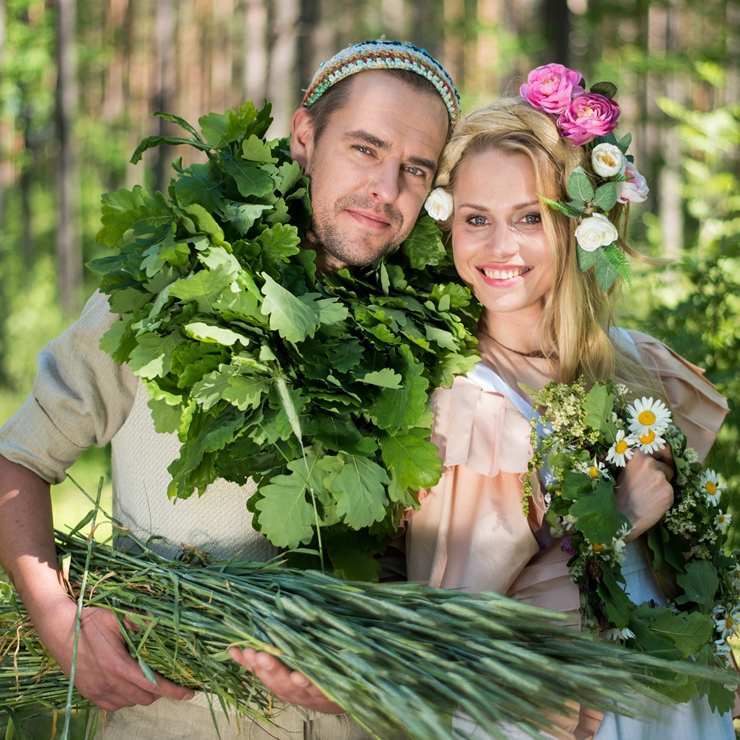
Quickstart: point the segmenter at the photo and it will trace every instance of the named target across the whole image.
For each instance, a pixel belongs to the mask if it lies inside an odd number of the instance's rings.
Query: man
[[[245,503],[254,488],[217,481],[203,497],[170,503],[166,495],[168,465],[177,455],[179,443],[174,435],[156,435],[148,408],[146,391],[128,367],[117,366],[97,345],[116,317],[110,314],[106,296],[94,295],[78,322],[42,352],[33,393],[0,434],[0,561],[15,584],[43,642],[69,675],[76,607],[66,593],[57,568],[48,484],[58,482],[85,447],[113,442],[114,516],[141,538],[156,537],[159,551],[172,557],[183,541],[209,551],[217,557],[241,556],[264,561],[274,554],[268,542],[252,529]],[[312,227],[302,238],[316,252],[321,270],[368,264],[398,245],[409,233],[432,184],[439,155],[458,113],[457,94],[446,72],[428,54],[404,43],[377,41],[351,46],[321,66],[292,121],[291,156],[311,175]],[[76,670],[76,688],[98,706],[115,713],[102,731],[103,738],[155,738],[160,740],[216,736],[205,698],[159,677],[156,687],[149,683],[127,651],[115,619],[108,610],[91,608],[83,616]],[[369,737],[362,729],[349,724],[347,717],[317,714],[341,711],[299,674],[293,673],[269,655],[235,651],[233,657],[248,667],[283,700],[292,704],[276,719],[286,737]],[[239,737],[283,737],[274,727],[266,730],[245,722]],[[234,738],[234,728],[217,709],[216,716],[221,731]]]

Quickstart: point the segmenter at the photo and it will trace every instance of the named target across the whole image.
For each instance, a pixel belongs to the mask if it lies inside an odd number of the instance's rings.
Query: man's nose
[[[372,175],[368,183],[368,193],[373,199],[382,203],[392,203],[396,201],[400,192],[399,184],[400,174],[400,168],[399,163],[391,158],[387,158],[376,165],[373,169]]]

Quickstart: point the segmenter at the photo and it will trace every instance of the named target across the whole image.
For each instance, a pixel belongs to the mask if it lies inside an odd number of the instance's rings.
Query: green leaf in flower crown
[[[426,337],[429,341],[434,341],[441,347],[449,350],[453,352],[457,350],[457,344],[454,337],[449,331],[437,328],[431,324],[426,323],[424,326]]]
[[[696,653],[711,639],[714,629],[713,620],[707,615],[696,612],[675,614],[669,610],[665,610],[652,624],[650,628],[658,634],[672,641],[680,652],[682,658],[687,658]]]
[[[176,331],[164,336],[153,333],[144,334],[137,339],[137,347],[131,352],[129,364],[134,374],[147,378],[162,377],[169,373],[171,368],[171,355],[175,348],[184,341],[180,332]]]
[[[676,603],[681,604],[695,602],[704,614],[710,614],[714,605],[714,597],[719,586],[717,571],[711,563],[705,560],[693,560],[686,564],[686,573],[679,573],[675,578],[685,593],[676,598]]]
[[[623,251],[616,243],[603,248],[603,255],[620,276],[625,280],[630,287],[632,287],[631,268],[628,259]]]
[[[252,226],[262,215],[266,210],[270,210],[271,206],[263,204],[240,203],[235,201],[227,201],[224,207],[224,220],[231,222],[240,235],[244,236]]]
[[[178,125],[184,129],[200,142],[203,139],[193,126],[184,119],[178,116],[160,111],[155,111],[152,115],[155,117],[159,117],[171,123]]]
[[[441,233],[435,221],[429,216],[425,214],[418,219],[407,239],[402,243],[399,249],[407,256],[413,268],[422,269],[429,265],[438,265],[447,254],[441,238]]]
[[[607,212],[613,208],[617,201],[617,192],[615,182],[607,182],[596,189],[592,203],[596,207],[600,208],[602,211]]]
[[[313,337],[320,323],[315,311],[307,306],[295,296],[277,283],[268,274],[263,272],[262,275],[265,281],[262,291],[265,298],[260,309],[264,315],[269,316],[270,328],[277,331],[285,339],[295,344],[302,341],[308,337]]]
[[[585,423],[602,433],[605,437],[608,444],[612,444],[616,440],[617,429],[612,417],[614,409],[614,395],[608,392],[604,385],[597,383],[591,389],[586,396],[584,402]]]
[[[590,87],[590,92],[601,95],[611,100],[617,95],[617,87],[614,83],[607,81],[602,81],[594,84]]]
[[[269,145],[261,139],[252,135],[242,143],[242,155],[243,159],[259,163],[276,163],[278,160],[272,155],[272,151]]]
[[[201,270],[184,279],[178,280],[170,285],[169,294],[184,301],[196,301],[200,312],[214,314],[214,304],[221,295],[232,283],[233,279],[225,269],[221,268],[214,270]]]
[[[239,274],[242,267],[232,253],[221,247],[212,247],[199,253],[198,258],[201,263],[208,267],[210,271],[221,270],[235,280]]]
[[[596,258],[594,268],[597,281],[602,289],[607,293],[619,274],[619,273],[605,253],[606,248],[600,248],[594,251]]]
[[[478,354],[470,354],[468,355],[447,353],[437,366],[433,384],[439,387],[451,387],[455,376],[458,375],[464,375],[473,370],[477,364],[478,358]]]
[[[328,348],[331,366],[336,372],[343,373],[348,371],[357,366],[362,358],[363,354],[363,350],[362,345],[356,340],[351,338],[338,345]]]
[[[239,374],[229,377],[226,387],[223,391],[222,395],[224,399],[242,411],[252,408],[257,408],[264,393],[268,392],[272,384],[271,379],[263,376],[248,374]]]
[[[330,489],[337,501],[337,512],[346,524],[354,529],[358,529],[369,526],[375,522],[384,520],[385,508],[388,502],[385,487],[389,482],[386,471],[376,463],[365,457],[341,454],[340,456],[344,463],[340,471],[331,482]]]
[[[598,257],[598,250],[588,251],[579,246],[577,248],[577,258],[579,270],[581,272],[585,272],[596,264]]]
[[[570,197],[574,200],[579,201],[590,202],[594,196],[594,191],[591,182],[582,167],[578,166],[572,172],[569,177],[567,185],[567,190]]]
[[[238,159],[225,151],[222,155],[222,164],[224,171],[233,177],[235,181],[240,194],[244,197],[254,196],[258,197],[263,196],[272,191],[274,187],[273,181],[269,174],[255,165],[243,159]]]
[[[626,135],[619,140],[616,144],[621,151],[625,155],[632,141],[632,137],[631,133],[627,133]]]
[[[441,463],[436,445],[426,439],[429,433],[427,429],[415,429],[405,434],[385,434],[380,437],[382,459],[387,469],[393,472],[400,487],[416,490],[433,486],[439,481],[441,474]]]
[[[613,538],[624,522],[623,518],[617,510],[614,493],[614,481],[600,477],[596,483],[593,491],[581,495],[570,507],[570,513],[578,518],[578,526],[588,540],[593,544],[611,545]]]
[[[356,379],[360,382],[390,389],[399,389],[404,377],[389,368],[385,368],[381,370],[367,373],[362,377]]]
[[[389,430],[407,429],[415,425],[423,414],[427,399],[427,390],[429,383],[423,376],[424,366],[415,360],[408,346],[402,345],[398,349],[403,365],[402,373],[404,378],[402,387],[398,390],[384,389],[369,411],[370,416],[376,419],[377,426],[382,429]]]
[[[732,710],[735,702],[736,697],[735,690],[727,688],[721,684],[712,682],[706,679],[702,679],[697,682],[697,689],[699,697],[706,695],[711,709],[719,714],[724,714]],[[712,643],[703,647],[695,657],[696,663],[700,665],[711,666],[715,665],[714,651]],[[731,669],[728,673],[728,677],[730,685],[737,679],[737,675],[735,671]]]
[[[137,340],[132,330],[125,321],[120,320],[113,323],[106,333],[101,337],[99,345],[101,350],[111,355],[116,362],[123,363],[128,361],[130,354],[137,346]]]
[[[224,393],[229,386],[230,378],[238,372],[236,367],[229,365],[221,365],[218,369],[206,374],[201,380],[194,384],[191,393],[192,398],[200,404],[204,411],[208,411],[210,409],[223,398]]]
[[[303,172],[299,164],[294,161],[283,163],[279,168],[276,180],[276,190],[284,195],[292,190],[301,178],[303,176]]]
[[[585,209],[585,202],[578,200],[571,201],[571,203],[567,204],[549,199],[539,194],[539,199],[549,207],[564,214],[570,218],[576,218],[582,214]]]

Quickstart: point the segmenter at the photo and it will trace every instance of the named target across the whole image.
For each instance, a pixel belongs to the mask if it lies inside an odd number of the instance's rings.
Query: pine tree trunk
[[[569,9],[567,0],[545,0],[543,6],[543,28],[547,45],[546,52],[546,62],[560,63],[566,66],[570,66],[570,38],[571,26]]]
[[[297,67],[298,51],[298,27],[300,15],[300,0],[275,0],[272,4],[273,19],[272,26],[272,36],[274,40],[270,55],[267,91],[269,100],[274,104],[272,110],[274,122],[270,132],[270,136],[286,136],[290,131],[290,122],[293,114],[300,101]]]
[[[79,162],[74,129],[78,110],[77,64],[75,41],[76,13],[75,0],[58,0],[58,67],[57,90],[57,118],[59,145],[57,164],[58,204],[58,218],[56,240],[57,262],[59,278],[59,296],[61,307],[66,314],[73,315],[79,310],[82,281],[82,259],[80,239],[79,208]]]
[[[245,0],[244,14],[245,22],[244,44],[245,61],[243,87],[245,98],[253,101],[260,108],[266,95],[267,67],[268,63],[267,44],[267,29],[268,17],[267,8],[264,0]]]
[[[155,111],[174,113],[173,107],[175,83],[175,62],[174,53],[175,47],[176,13],[174,0],[157,0],[156,17],[157,76],[153,99]],[[169,183],[169,165],[172,158],[171,146],[160,146],[156,148],[157,156],[155,167],[155,189],[165,193]],[[158,118],[158,135],[163,136],[170,133],[170,127],[163,118]]]

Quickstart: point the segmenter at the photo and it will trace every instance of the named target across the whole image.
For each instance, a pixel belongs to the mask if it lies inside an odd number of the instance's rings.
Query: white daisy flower
[[[647,398],[643,397],[642,399],[636,399],[633,405],[628,406],[628,411],[630,418],[629,429],[637,436],[643,435],[648,431],[653,431],[658,436],[671,422],[672,418],[670,410],[666,406],[660,399]]]
[[[649,454],[660,449],[664,448],[666,443],[664,438],[652,430],[648,430],[637,437],[637,448],[643,452]]]
[[[631,458],[634,453],[634,449],[635,439],[630,436],[626,436],[624,431],[620,429],[618,432],[614,443],[609,450],[607,454],[606,460],[618,467],[624,467],[627,461]]]
[[[622,563],[626,557],[626,553],[624,550],[626,543],[622,537],[616,537],[612,539],[612,549],[618,562]]]
[[[593,462],[581,462],[576,465],[577,470],[587,475],[591,478],[595,480],[601,477],[609,479],[611,477],[603,462],[599,462],[595,457]]]
[[[711,469],[703,470],[700,480],[700,485],[702,492],[704,492],[709,503],[715,506],[719,503],[721,492],[727,487],[722,483],[718,474]]]
[[[714,641],[715,649],[716,653],[723,656],[727,656],[731,653],[732,649],[725,637]]]
[[[714,520],[714,525],[717,530],[724,531],[728,527],[731,522],[731,514],[727,513],[723,513],[722,510],[719,510],[717,515]]]
[[[724,609],[723,612],[714,617],[715,627],[723,639],[730,637],[739,633],[740,629],[740,608],[737,608],[728,614]]]
[[[620,628],[610,628],[604,632],[602,636],[606,639],[615,640],[625,640],[633,638],[635,636],[633,632],[628,628],[618,629]]]

